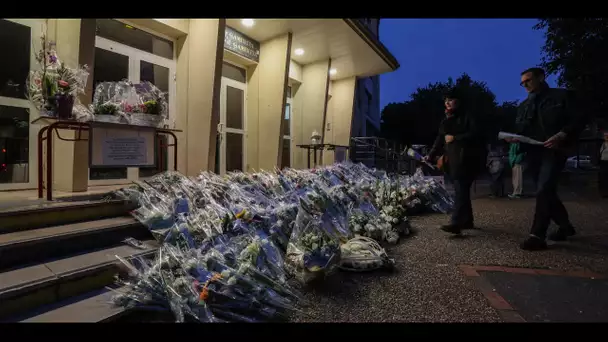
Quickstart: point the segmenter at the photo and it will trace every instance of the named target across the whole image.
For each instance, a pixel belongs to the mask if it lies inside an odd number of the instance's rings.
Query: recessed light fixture
[[[241,22],[244,26],[248,27],[252,27],[254,24],[254,19],[242,19]]]
[[[294,54],[297,56],[300,56],[304,54],[304,50],[302,48],[298,48],[294,50]]]
[[[329,70],[330,75],[335,75],[337,72],[338,71],[334,68],[333,68]]]

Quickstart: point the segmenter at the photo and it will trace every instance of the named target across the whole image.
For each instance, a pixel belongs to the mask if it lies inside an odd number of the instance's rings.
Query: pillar
[[[225,19],[190,19],[189,33],[187,39],[187,71],[187,81],[179,81],[176,89],[186,89],[187,95],[187,116],[177,121],[177,127],[182,128],[186,136],[185,149],[185,157],[181,157],[184,153],[183,151],[177,156],[184,161],[179,163],[185,170],[186,175],[191,176],[197,175],[204,170],[214,170],[217,132],[217,126],[220,120],[219,115],[221,76],[221,69],[223,57],[223,49],[225,25]],[[178,79],[183,78],[186,66],[181,63],[178,56]],[[184,102],[184,96],[178,96],[178,102]],[[188,86],[184,88],[180,87],[185,82]],[[185,144],[181,140],[179,144]]]
[[[328,94],[329,78],[330,60],[325,60],[302,66],[302,82],[296,90],[293,99],[292,117],[293,123],[293,129],[292,138],[295,145],[306,144],[310,144],[310,137],[315,130],[322,135],[324,134],[324,123]],[[293,155],[292,167],[301,169],[307,167],[307,161],[306,150],[296,148]]]
[[[350,145],[351,130],[352,126],[354,107],[356,80],[355,76],[331,82],[332,95],[328,102],[328,107],[327,111],[325,139],[324,143],[346,146]],[[326,165],[334,163],[334,151],[324,153],[323,163]]]
[[[53,143],[53,178],[54,190],[70,192],[82,192],[87,191],[89,174],[88,163],[88,141],[82,141],[77,142],[60,140],[54,134]],[[77,68],[81,63],[80,52],[92,47],[94,56],[95,28],[93,19],[88,19],[84,21],[80,19],[50,19],[48,23],[48,38],[55,41],[57,54],[61,61],[71,68]],[[74,139],[77,133],[73,131],[58,131],[63,139]],[[93,20],[92,28],[88,20]],[[83,28],[86,34],[81,35]],[[87,54],[86,58],[93,58]],[[92,31],[92,40],[89,36]],[[85,95],[80,97],[85,100]],[[83,138],[88,137],[84,133]]]
[[[281,146],[283,134],[282,129],[282,121],[285,114],[286,94],[289,75],[290,56],[292,35],[288,34],[260,43],[260,59],[257,65],[248,68],[247,105],[247,171],[258,170],[272,170],[280,164],[282,150]]]

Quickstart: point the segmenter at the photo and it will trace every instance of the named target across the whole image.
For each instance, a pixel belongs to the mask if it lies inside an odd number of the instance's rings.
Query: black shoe
[[[521,244],[521,248],[524,250],[531,251],[537,251],[547,249],[547,245],[545,241],[535,236],[531,236]]]
[[[461,225],[449,224],[448,225],[444,225],[439,228],[442,230],[442,231],[454,234],[460,234],[462,229]]]
[[[471,230],[476,229],[473,223],[468,223],[466,224],[465,224],[461,226],[461,230]]]
[[[576,234],[575,229],[571,226],[567,226],[569,227],[561,227],[556,231],[549,236],[549,239],[553,241],[563,241],[567,240],[567,238],[575,235]]]

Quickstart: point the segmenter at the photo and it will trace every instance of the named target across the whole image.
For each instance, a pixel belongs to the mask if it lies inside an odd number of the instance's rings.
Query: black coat
[[[574,93],[564,89],[550,88],[548,87],[536,95],[529,97],[519,105],[515,124],[516,128],[516,133],[521,134],[540,141],[544,141],[561,131],[567,134],[567,138],[566,145],[571,145],[575,142],[586,123],[586,116],[584,112],[575,109]]]
[[[453,116],[447,117],[441,122],[438,135],[428,156],[432,161],[441,155],[447,156],[447,173],[455,180],[466,178],[473,179],[485,168],[485,163],[487,155],[487,150],[482,131],[474,117],[466,112],[456,112]],[[450,143],[445,143],[445,135],[453,135],[455,140]]]

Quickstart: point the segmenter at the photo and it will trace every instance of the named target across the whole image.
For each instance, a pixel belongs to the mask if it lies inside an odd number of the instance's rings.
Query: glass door
[[[31,70],[40,69],[35,59],[36,52],[41,48],[40,37],[45,19],[0,19],[0,45],[4,48],[0,58],[0,190],[7,190],[30,189],[36,187],[38,161],[37,163],[38,150],[36,146],[37,136],[40,126],[29,123],[38,117],[38,111],[26,97],[26,80]]]
[[[220,112],[220,123],[218,129],[220,137],[220,149],[219,170],[222,175],[227,172],[236,171],[245,171],[246,159],[246,114],[245,110],[246,106],[246,84],[226,77],[222,77],[221,90],[220,97],[221,101]]]
[[[162,40],[148,33],[139,36],[132,34],[131,29],[127,29],[131,36],[114,38],[122,43],[97,35],[96,43],[95,63],[93,77],[94,86],[101,82],[110,81],[118,81],[126,79],[134,83],[149,81],[166,94],[169,107],[169,118],[171,122],[174,111],[175,100],[175,70],[176,66],[175,59],[166,58],[173,54],[172,45],[167,44],[151,44],[154,46],[160,46],[164,48],[150,51],[139,49],[150,44],[135,44],[148,41],[155,42]],[[165,146],[156,157],[156,167],[146,168],[98,168],[90,170],[90,185],[125,184],[141,178],[150,177],[160,172],[167,170],[169,166],[168,160],[172,160],[172,155]],[[111,27],[113,33],[123,28]],[[161,137],[161,143],[166,146],[167,140]],[[113,36],[106,34],[109,38]]]

